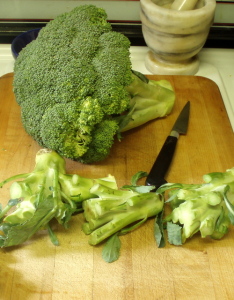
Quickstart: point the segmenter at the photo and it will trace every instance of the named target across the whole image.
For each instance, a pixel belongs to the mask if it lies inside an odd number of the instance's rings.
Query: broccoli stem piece
[[[20,200],[18,199],[10,199],[4,209],[1,209],[0,207],[0,219],[1,221],[3,217],[7,214],[9,210],[17,204],[18,204]]]
[[[91,192],[97,196],[96,198],[89,199],[83,202],[84,215],[86,221],[83,225],[83,230],[85,233],[90,235],[89,243],[92,245],[96,245],[118,232],[124,234],[133,229],[139,226],[149,218],[158,214],[163,208],[163,202],[159,194],[149,192],[147,193],[141,193],[130,190],[115,190],[98,184],[91,187]],[[131,226],[130,227],[126,229],[127,226]]]
[[[66,174],[65,165],[65,160],[58,154],[54,151],[46,149],[41,149],[36,155],[36,162],[34,170],[31,173],[15,175],[1,182],[0,187],[9,182],[13,181],[10,188],[10,200],[4,208],[0,210],[0,230],[4,233],[0,235],[0,247],[6,247],[23,243],[27,240],[41,228],[47,228],[50,235],[53,239],[57,243],[49,223],[52,219],[56,219],[58,223],[67,228],[69,220],[74,213],[82,211],[81,202],[85,199],[96,196],[90,192],[90,188],[95,184],[100,183],[114,189],[117,188],[116,182],[114,177],[110,175],[106,178],[92,179],[82,177],[76,174],[72,175]],[[20,179],[22,181],[14,181]]]
[[[71,199],[76,202],[80,202],[80,203],[84,200],[94,197],[95,197],[95,195],[91,193],[91,190],[92,186],[99,183],[106,186],[110,187],[117,190],[117,186],[116,182],[115,177],[109,174],[107,177],[94,179],[83,177],[77,174],[60,174],[59,177],[59,181],[62,188],[62,192]]]
[[[147,79],[144,75],[138,72],[133,71],[132,76],[132,80],[131,84],[126,87],[131,96],[129,112],[125,115],[121,116],[120,121],[120,132],[123,132],[139,126],[157,118],[164,117],[168,115],[171,111],[173,107],[175,99],[175,94],[171,85],[168,81],[164,80],[156,81]]]
[[[234,212],[233,208],[234,198],[234,167],[224,172],[217,172],[203,175],[204,183],[200,184],[166,184],[160,187],[157,191],[159,193],[163,193],[168,190],[169,192],[169,197],[168,201],[171,205],[172,211],[169,215],[165,217],[164,221],[169,222],[171,221],[175,224],[181,225],[182,229],[182,244],[189,238],[193,236],[196,232],[200,232],[202,238],[209,236],[214,239],[221,239],[228,231],[229,226],[234,223]]]

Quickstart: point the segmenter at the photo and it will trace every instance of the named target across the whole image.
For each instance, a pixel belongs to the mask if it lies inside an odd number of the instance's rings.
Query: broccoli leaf
[[[34,214],[30,219],[23,223],[9,226],[7,231],[5,231],[5,234],[3,246],[6,247],[14,245],[18,245],[24,242],[37,232],[40,228],[44,226],[55,216],[56,210],[54,209],[54,205],[52,201],[48,201],[48,199],[43,198],[38,204],[38,206]]]
[[[163,248],[165,245],[164,229],[163,222],[163,211],[156,216],[154,226],[154,234],[156,242],[159,248]]]
[[[135,186],[136,184],[137,186],[138,181],[142,178],[146,177],[148,174],[148,173],[144,171],[140,171],[138,172],[132,176],[131,181],[131,185]]]
[[[125,185],[121,188],[125,189],[129,189],[138,193],[147,193],[153,191],[155,188],[155,186],[138,185],[138,181],[143,178],[147,176],[148,174],[149,173],[142,171],[140,171],[138,172],[132,176],[131,181],[131,185]]]
[[[59,243],[58,239],[56,235],[52,229],[49,223],[47,225],[47,230],[50,237],[51,242],[56,246],[60,245],[59,244]]]
[[[142,73],[135,70],[132,70],[132,73],[138,77],[140,78],[138,79],[140,79],[144,82],[148,84],[149,80],[146,76],[142,74]]]
[[[110,263],[115,261],[119,258],[120,254],[121,242],[118,233],[117,233],[113,235],[108,239],[103,248],[102,254],[102,258],[107,262]]]
[[[181,231],[182,229],[180,225],[172,223],[173,222],[167,222],[167,226],[168,240],[170,244],[177,245],[182,245],[182,238]]]
[[[141,185],[135,186],[129,185],[125,185],[121,188],[126,189],[128,189],[138,193],[147,193],[152,191],[153,189],[154,191],[154,186],[149,186]]]
[[[127,233],[136,229],[142,225],[143,223],[147,221],[147,218],[145,218],[135,223],[131,226],[126,228],[124,228],[118,233],[121,235],[127,234]]]

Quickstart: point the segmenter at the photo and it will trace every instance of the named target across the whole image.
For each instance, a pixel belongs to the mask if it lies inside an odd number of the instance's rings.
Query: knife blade
[[[155,190],[160,186],[165,183],[166,183],[165,176],[168,170],[172,160],[176,147],[178,139],[181,134],[186,134],[188,128],[190,109],[190,102],[188,101],[183,108],[173,126],[169,135],[166,139],[153,165],[146,179],[145,185],[151,185],[155,186]]]

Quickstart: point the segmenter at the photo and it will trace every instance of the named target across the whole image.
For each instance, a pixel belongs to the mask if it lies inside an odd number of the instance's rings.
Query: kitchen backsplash
[[[53,19],[57,15],[66,11],[70,11],[74,7],[81,4],[94,4],[103,8],[107,11],[109,20],[123,22],[127,21],[136,22],[140,22],[139,13],[139,0],[121,1],[113,1],[109,0],[103,1],[80,1],[75,0],[71,1],[53,0],[19,0],[15,1],[9,0],[0,0],[0,21],[19,20],[44,20]],[[217,6],[214,21],[214,26],[234,26],[234,1],[217,1]]]

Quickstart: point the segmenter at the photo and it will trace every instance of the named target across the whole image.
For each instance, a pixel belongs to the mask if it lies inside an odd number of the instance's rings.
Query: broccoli
[[[175,184],[169,183],[162,186],[156,191],[159,193],[164,193],[165,191],[169,191],[169,199],[167,200],[171,205],[172,210],[170,214],[165,217],[164,222],[167,222],[167,226],[169,241],[173,244],[181,244],[198,232],[200,232],[202,238],[209,236],[214,239],[221,239],[228,231],[230,225],[234,223],[234,167],[224,172],[216,172],[204,175],[203,178],[205,183],[199,184]]]
[[[85,233],[90,235],[89,243],[92,245],[96,245],[115,234],[115,233],[124,234],[133,229],[134,229],[142,224],[149,218],[158,214],[163,208],[163,203],[162,198],[159,194],[151,192],[140,192],[136,190],[132,190],[131,188],[119,189],[114,189],[100,184],[96,184],[91,188],[90,192],[94,194],[97,197],[83,201],[84,216],[86,221],[83,225],[83,230]],[[130,226],[129,229],[125,227]]]
[[[2,210],[0,206],[0,232],[3,232],[0,236],[0,247],[6,247],[20,244],[26,241],[40,229],[47,228],[52,240],[56,244],[57,240],[51,228],[50,223],[51,219],[56,219],[58,223],[67,228],[69,220],[73,214],[82,211],[82,201],[96,196],[90,192],[91,187],[96,184],[102,184],[117,190],[115,178],[110,175],[104,178],[94,179],[85,178],[76,174],[66,174],[65,167],[65,160],[58,154],[54,151],[46,149],[41,149],[36,156],[36,164],[34,170],[29,173],[16,175],[9,178],[0,183],[0,188],[6,184],[13,181],[10,187],[10,199],[7,205]]]
[[[84,163],[91,163],[103,160],[108,156],[116,137],[120,137],[122,132],[145,123],[150,120],[165,116],[170,113],[174,104],[175,96],[173,89],[169,82],[148,80],[144,76],[132,71],[130,56],[130,40],[124,35],[112,30],[111,24],[107,20],[107,15],[104,10],[93,5],[80,5],[70,12],[61,14],[41,29],[37,38],[26,46],[19,54],[15,62],[13,87],[16,99],[21,108],[21,120],[26,131],[42,147],[52,149],[65,157]]]

